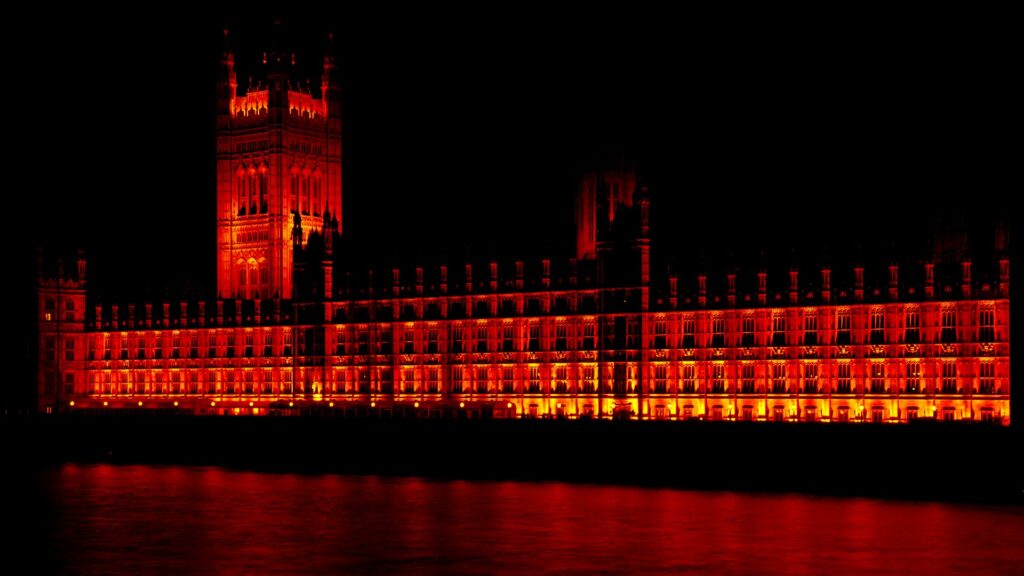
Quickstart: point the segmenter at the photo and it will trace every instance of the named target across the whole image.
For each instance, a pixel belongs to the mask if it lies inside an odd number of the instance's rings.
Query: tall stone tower
[[[324,229],[324,216],[328,211],[340,220],[342,199],[341,162],[341,116],[339,79],[331,49],[324,58],[319,96],[307,85],[294,81],[295,54],[275,49],[262,53],[262,80],[250,80],[247,87],[239,91],[236,77],[234,56],[228,45],[225,30],[225,44],[217,86],[217,283],[219,295],[226,298],[291,298],[293,294],[292,227],[299,220],[305,232]]]

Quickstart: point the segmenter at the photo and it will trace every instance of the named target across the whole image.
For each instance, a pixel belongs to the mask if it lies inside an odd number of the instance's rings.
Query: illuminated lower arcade
[[[576,257],[562,261],[493,261],[341,272],[345,263],[335,250],[341,206],[340,115],[331,57],[325,58],[322,99],[289,90],[286,58],[269,57],[266,94],[244,94],[235,83],[232,53],[226,49],[218,99],[217,298],[102,303],[87,291],[85,255],[79,254],[74,268],[39,269],[38,399],[40,412],[171,412],[230,415],[305,415],[497,418],[562,418],[905,423],[916,419],[988,421],[1009,424],[1009,261],[1003,253],[973,272],[970,258],[903,265],[894,264],[842,267],[834,287],[831,269],[770,271],[732,271],[710,279],[706,274],[651,276],[650,197],[629,170],[605,170],[584,176],[576,199]],[[878,255],[880,261],[897,262],[893,255]]]

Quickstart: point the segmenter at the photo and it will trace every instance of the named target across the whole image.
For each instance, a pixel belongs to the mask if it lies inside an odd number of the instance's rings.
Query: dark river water
[[[1024,574],[1024,509],[1010,507],[671,490],[544,483],[441,481],[419,479],[259,473],[211,468],[92,465],[67,465],[42,472],[36,484],[38,532],[28,531],[33,546],[43,545],[32,572],[127,574],[171,573],[520,574],[619,574],[716,573],[735,574],[953,574],[976,573]]]

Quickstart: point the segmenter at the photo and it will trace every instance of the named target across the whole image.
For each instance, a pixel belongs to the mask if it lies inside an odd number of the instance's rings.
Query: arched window
[[[257,170],[253,165],[248,168],[248,197],[249,214],[255,214],[258,212],[257,203],[258,199],[257,180]]]
[[[258,177],[259,201],[259,212],[264,214],[268,212],[268,170],[266,164],[261,164]]]
[[[321,201],[321,174],[318,168],[313,173],[311,178],[312,196],[312,211],[315,216],[320,216],[322,204]]]
[[[305,215],[310,213],[310,172],[308,168],[304,168],[302,172],[300,197],[301,209],[301,213]]]
[[[236,191],[237,195],[236,200],[237,212],[240,216],[246,214],[247,197],[245,171],[244,165],[239,167],[236,173],[237,177]]]
[[[269,268],[265,260],[261,260],[259,263],[259,276],[260,288],[261,292],[266,293],[269,291]]]
[[[290,196],[288,208],[290,212],[299,212],[299,207],[298,201],[299,193],[299,168],[293,164],[290,169]]]
[[[247,298],[254,299],[258,296],[259,290],[259,267],[255,259],[250,259],[248,263],[249,270],[248,271],[248,277],[249,283],[247,293]]]

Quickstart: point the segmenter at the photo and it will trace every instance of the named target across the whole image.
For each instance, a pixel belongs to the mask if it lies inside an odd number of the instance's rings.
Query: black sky
[[[634,160],[653,191],[656,219],[665,247],[710,257],[772,251],[815,251],[821,247],[916,242],[937,217],[964,214],[984,220],[1010,188],[996,176],[1009,159],[1008,128],[1001,104],[1009,93],[999,37],[915,19],[857,22],[835,15],[796,20],[784,15],[662,15],[648,14],[432,13],[341,14],[330,17],[282,15],[284,40],[297,50],[300,66],[316,84],[327,32],[334,31],[345,87],[344,229],[353,242],[377,252],[413,256],[444,244],[467,245],[474,254],[497,250],[567,253],[571,239],[571,200],[577,175],[601,155],[622,153]],[[269,39],[275,14],[225,17],[221,14],[167,13],[154,18],[91,11],[24,21],[18,79],[8,92],[21,104],[16,124],[23,154],[14,163],[38,175],[23,196],[22,214],[38,215],[39,227],[23,236],[26,254],[38,243],[87,247],[95,280],[108,292],[172,286],[206,292],[213,286],[214,84],[225,26],[238,56],[241,84]]]

